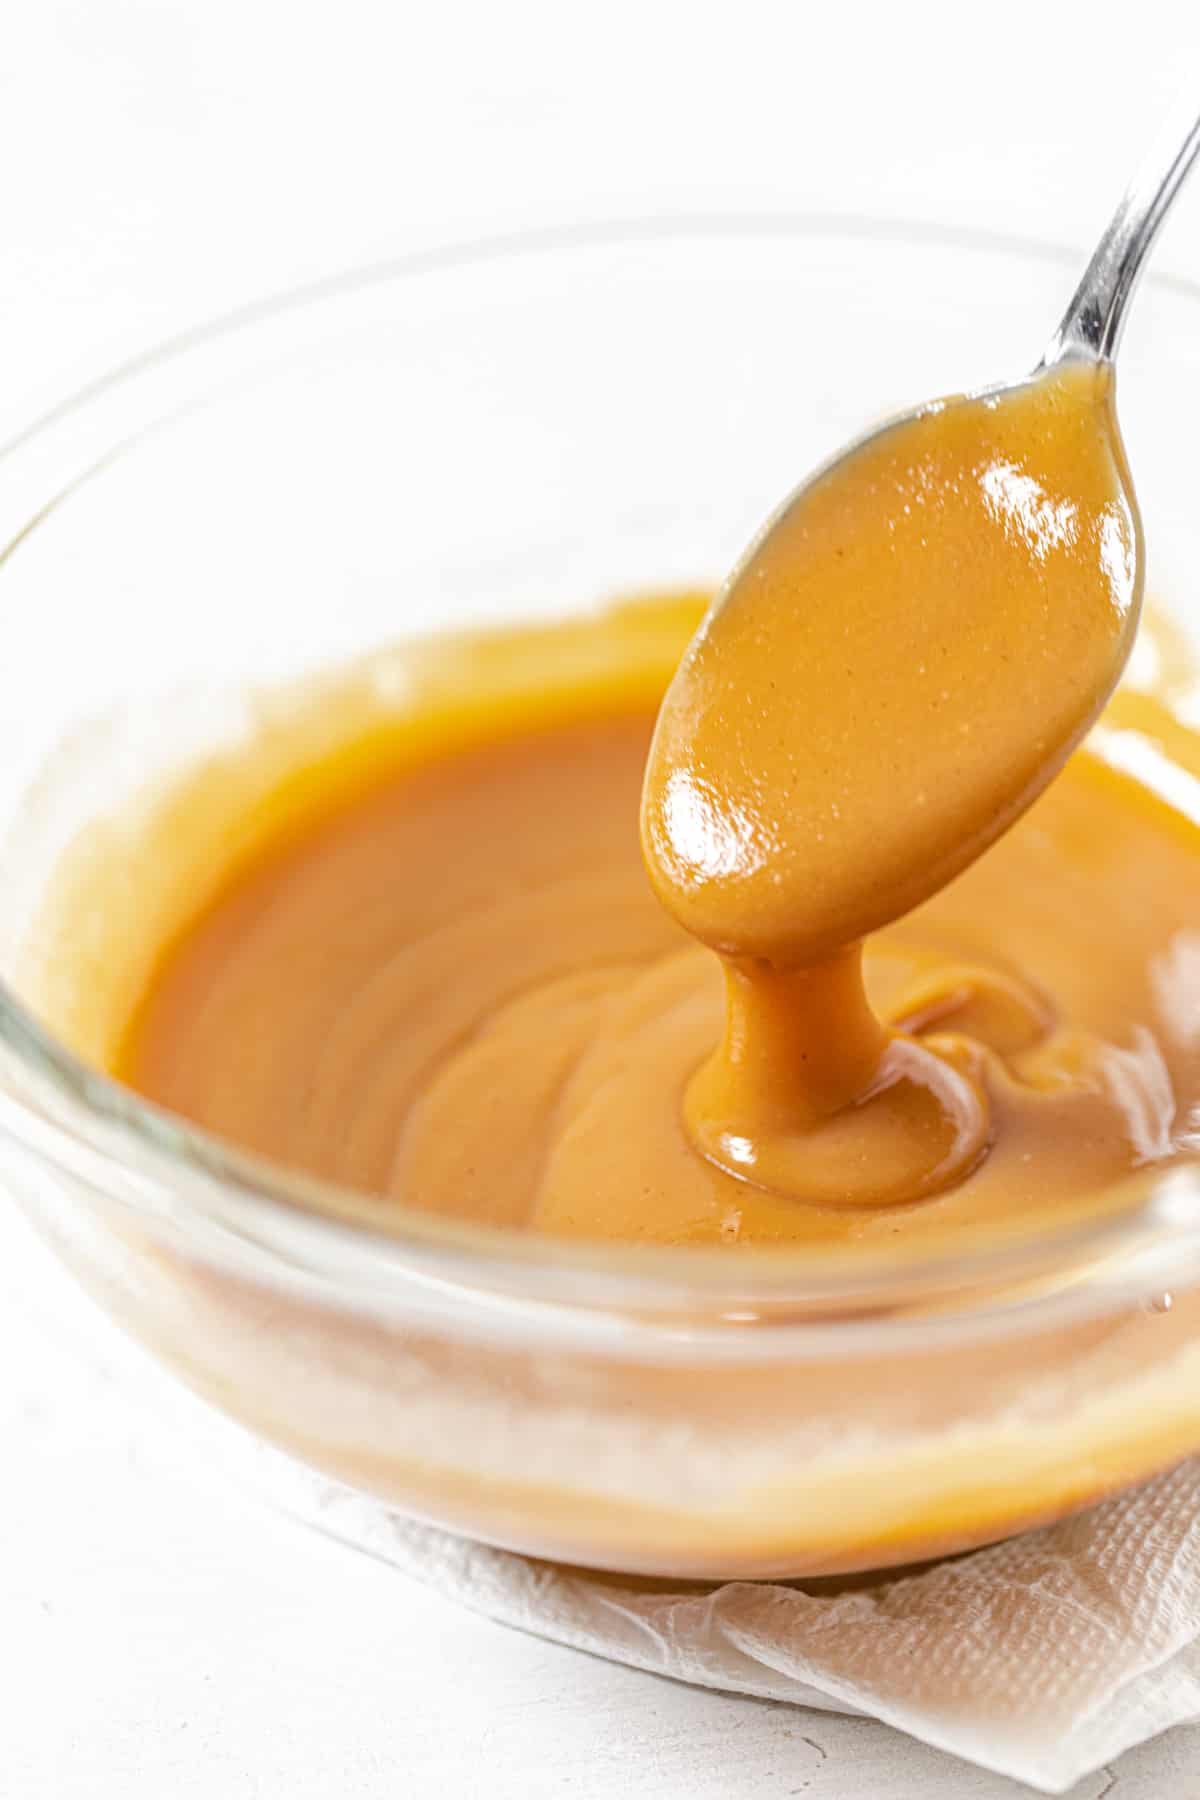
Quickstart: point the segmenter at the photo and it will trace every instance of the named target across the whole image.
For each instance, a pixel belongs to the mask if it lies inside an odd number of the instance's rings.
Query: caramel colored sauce
[[[274,710],[269,736],[199,770],[145,826],[140,867],[148,886],[196,844],[195,821],[253,805],[253,826],[223,870],[208,839],[209,892],[197,886],[131,1012],[114,977],[107,1021],[94,1012],[87,1029],[102,1061],[144,1094],[246,1147],[390,1201],[505,1226],[579,1237],[728,1245],[941,1239],[1066,1221],[1122,1205],[1145,1172],[1193,1155],[1200,1094],[1200,808],[1189,815],[1170,783],[1200,775],[1196,739],[1149,695],[1118,695],[1095,739],[989,853],[905,917],[875,933],[858,956],[829,957],[818,975],[785,968],[760,1014],[762,980],[748,982],[729,1009],[721,965],[662,909],[645,875],[638,832],[638,799],[659,700],[702,611],[698,599],[639,604],[574,624],[469,639],[332,676]],[[990,1149],[968,1176],[909,1205],[846,1204],[847,1173],[864,1154],[859,1114],[827,1106],[871,1064],[882,1035],[952,1071],[986,1099]],[[823,1139],[807,1196],[746,1179],[695,1147],[684,1100],[723,1034],[742,1030],[751,1091],[790,1114],[798,1086],[812,1096]],[[787,1015],[784,1039],[772,1039],[770,1017]],[[944,1154],[939,1110],[926,1123]]]
[[[1200,1155],[1200,692],[1175,643],[1161,640],[1163,680],[1119,690],[1086,740],[1137,626],[1139,535],[1105,378],[1070,370],[1001,403],[952,402],[826,475],[788,520],[777,564],[753,554],[717,613],[697,595],[637,602],[585,620],[389,649],[302,687],[251,698],[246,731],[125,815],[98,819],[66,858],[23,971],[31,1005],[82,1056],[214,1134],[330,1181],[330,1210],[404,1230],[406,1209],[581,1240],[802,1247],[804,1268],[980,1251],[1136,1206],[1162,1171]],[[389,1319],[164,1249],[139,1231],[121,1235],[134,1328],[210,1399],[338,1478],[473,1533],[540,1554],[691,1576],[799,1575],[942,1555],[1038,1522],[1147,1475],[1197,1446],[1197,1295],[1181,1290],[1162,1312],[1135,1305],[946,1345],[894,1335],[885,1359],[850,1348],[782,1359],[758,1330],[748,1358],[598,1354],[593,1343],[476,1334],[421,1308]],[[942,1304],[938,1288],[907,1298],[915,1314]]]
[[[647,772],[642,817],[645,858],[658,895],[683,927],[724,957],[728,1016],[722,1043],[688,1087],[685,1108],[692,1143],[729,1173],[789,1197],[871,1207],[915,1201],[968,1178],[994,1141],[993,1087],[976,1041],[901,1033],[875,1016],[863,985],[861,939],[904,915],[976,859],[1037,798],[1097,716],[1127,658],[1140,606],[1139,529],[1117,428],[1108,370],[1068,365],[1004,393],[939,403],[853,450],[809,484],[750,552],[690,646],[663,702]],[[1038,1002],[1009,993],[1035,1034]],[[1075,1087],[1087,1084],[1092,1050],[1081,1048]]]

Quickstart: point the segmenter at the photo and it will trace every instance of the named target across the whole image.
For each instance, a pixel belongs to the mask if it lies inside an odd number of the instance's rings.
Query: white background
[[[1139,149],[1180,80],[1200,91],[1200,25],[1194,4],[1068,5],[1061,0],[892,4],[534,0],[340,0],[325,5],[239,0],[5,0],[0,30],[0,442],[83,379],[155,338],[261,292],[404,249],[533,224],[672,212],[815,210],[932,219],[1084,244],[1101,226]],[[638,1796],[640,1800],[791,1795],[996,1800],[1023,1791],[913,1746],[883,1728],[693,1691],[499,1631],[363,1560],[286,1525],[163,1441],[78,1335],[78,1303],[16,1221],[0,1224],[0,1744],[0,1796],[13,1800],[172,1799]],[[1080,1784],[1079,1800],[1200,1792],[1200,1728],[1188,1728]],[[1200,181],[1160,249],[1159,264],[1200,279]]]

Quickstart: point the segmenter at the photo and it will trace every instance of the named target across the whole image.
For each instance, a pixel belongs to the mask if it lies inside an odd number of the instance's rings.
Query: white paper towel
[[[284,1508],[493,1619],[584,1650],[685,1681],[807,1706],[871,1715],[932,1745],[1056,1794],[1130,1747],[1200,1712],[1200,1458],[1086,1514],[916,1573],[798,1584],[735,1582],[711,1586],[591,1574],[488,1548],[410,1521],[360,1496],[315,1479],[273,1452],[255,1445],[252,1460]]]

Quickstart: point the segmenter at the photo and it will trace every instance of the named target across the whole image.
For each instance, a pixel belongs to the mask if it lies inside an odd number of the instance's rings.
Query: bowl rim
[[[157,1106],[82,1062],[0,981],[0,1136],[206,1258],[261,1278],[318,1283],[348,1304],[386,1312],[415,1289],[491,1310],[525,1306],[562,1326],[582,1316],[671,1337],[683,1333],[690,1346],[761,1342],[765,1325],[779,1351],[813,1340],[878,1345],[879,1333],[937,1340],[963,1329],[1009,1331],[1153,1294],[1200,1270],[1200,1171],[1174,1167],[1128,1212],[1013,1241],[915,1256],[864,1254],[862,1247],[739,1248],[626,1245],[565,1240],[471,1224],[391,1201],[383,1218],[376,1198],[312,1178],[238,1148]],[[671,242],[836,240],[1008,256],[1073,270],[1081,253],[1066,245],[968,227],[848,214],[773,211],[636,217],[533,229],[446,243],[348,269],[249,302],[160,340],[73,391],[0,447],[0,476],[34,446],[42,447],[101,400],[201,351],[264,331],[300,310],[333,307],[375,286],[470,271],[509,260]],[[0,575],[24,541],[47,524],[69,496],[138,440],[121,439],[50,493],[0,545]],[[1200,303],[1200,283],[1167,272],[1149,277],[1150,285]]]

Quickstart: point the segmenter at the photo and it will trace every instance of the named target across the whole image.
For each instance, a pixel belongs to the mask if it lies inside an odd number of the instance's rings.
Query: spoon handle
[[[1131,182],[1087,266],[1040,366],[1046,368],[1065,359],[1107,361],[1115,356],[1129,302],[1146,257],[1169,210],[1200,152],[1200,122],[1193,93],[1170,108],[1145,158]]]

